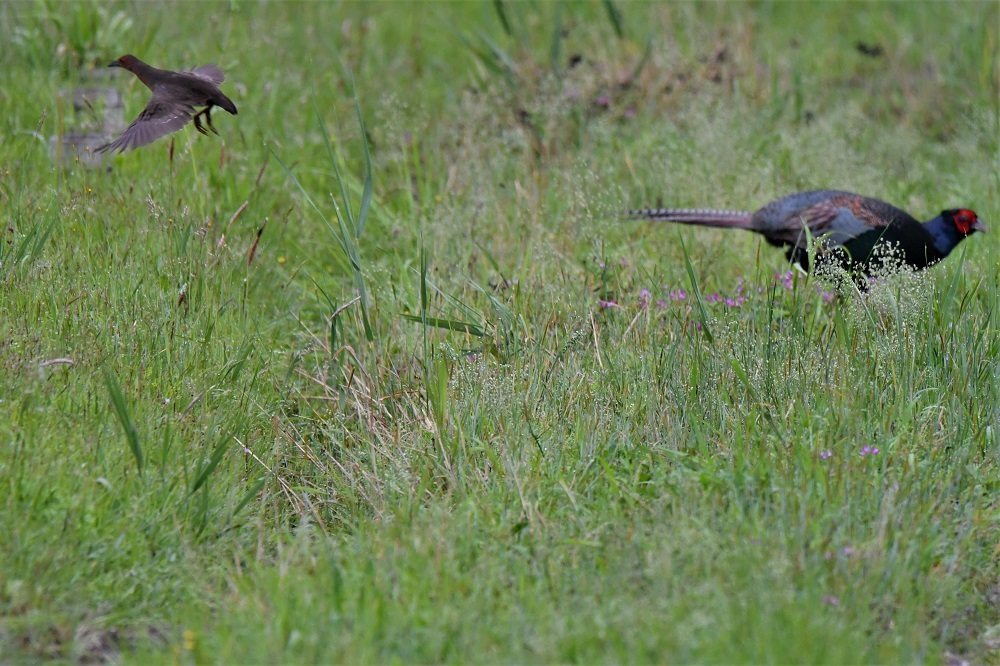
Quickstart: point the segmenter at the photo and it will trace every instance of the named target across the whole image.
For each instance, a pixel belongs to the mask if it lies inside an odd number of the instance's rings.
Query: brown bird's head
[[[124,55],[109,64],[108,67],[120,67],[133,72],[136,64],[141,64],[140,60],[134,56],[129,54],[130,55]]]

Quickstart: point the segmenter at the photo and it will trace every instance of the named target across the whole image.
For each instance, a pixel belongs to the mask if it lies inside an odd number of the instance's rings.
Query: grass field
[[[122,660],[127,663],[500,662],[997,662],[1000,658],[1000,267],[1000,6],[995,2],[913,3],[256,3],[59,3],[0,3],[0,457],[0,662]],[[889,280],[862,296],[790,270],[781,253],[753,234],[621,221],[621,210],[650,204],[751,209],[790,192],[826,186],[877,196],[928,220],[943,208],[972,207],[990,227],[929,272]],[[125,52],[173,70],[218,62],[240,115],[213,114],[221,138],[186,130],[93,168],[53,161],[48,142],[77,123],[60,92],[98,81],[121,88],[128,121],[144,106],[149,93],[130,73],[102,66]]]

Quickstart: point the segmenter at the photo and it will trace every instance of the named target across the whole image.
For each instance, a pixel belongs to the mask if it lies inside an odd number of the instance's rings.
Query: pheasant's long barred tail
[[[648,209],[629,210],[629,217],[633,219],[641,219],[653,221],[668,221],[689,224],[697,224],[709,226],[724,227],[749,228],[751,221],[752,214],[748,211],[713,209]]]

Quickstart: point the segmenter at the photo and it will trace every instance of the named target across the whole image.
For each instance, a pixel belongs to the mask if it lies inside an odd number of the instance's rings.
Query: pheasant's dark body
[[[695,209],[643,209],[629,212],[633,218],[668,221],[721,228],[741,228],[762,234],[769,244],[785,248],[789,260],[808,268],[809,237],[817,242],[817,259],[824,262],[832,258],[850,271],[868,274],[880,262],[879,253],[891,253],[891,260],[915,269],[922,269],[943,259],[967,236],[976,231],[985,231],[985,226],[971,209],[955,209],[944,211],[932,220],[922,223],[907,213],[883,201],[843,191],[819,190],[798,193],[773,201],[755,212]]]

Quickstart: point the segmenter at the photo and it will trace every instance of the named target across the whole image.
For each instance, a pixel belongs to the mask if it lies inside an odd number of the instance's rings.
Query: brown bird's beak
[[[122,64],[118,61],[116,60],[107,65],[107,67],[122,67]]]

